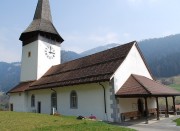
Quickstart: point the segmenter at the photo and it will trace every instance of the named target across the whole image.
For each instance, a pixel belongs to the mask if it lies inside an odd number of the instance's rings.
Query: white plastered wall
[[[54,92],[50,89],[45,89],[47,90],[39,90],[29,91],[28,96],[28,112],[37,112],[37,103],[40,102],[41,102],[41,113],[46,114],[51,114],[51,93],[52,93]],[[31,107],[31,96],[34,95],[35,97],[35,107]]]
[[[36,80],[37,78],[37,66],[38,56],[37,58],[38,54],[38,46],[37,41],[33,42],[32,43],[22,47],[22,54],[21,69],[21,73],[20,80],[21,82],[26,81]],[[31,57],[28,57],[28,53],[31,52]]]
[[[51,44],[51,41],[49,39],[43,38],[43,42],[42,40],[38,40],[38,59],[37,70],[38,68],[37,73],[38,71],[37,75],[37,79],[38,79],[44,75],[51,66],[60,64],[60,57],[61,59],[60,52],[61,48],[59,44],[60,43],[55,43]],[[45,48],[50,45],[55,51],[55,57],[52,59],[47,58],[47,56],[45,54]]]
[[[98,119],[104,120],[113,121],[111,117],[112,110],[110,106],[113,103],[110,99],[110,94],[111,96],[109,82],[104,82],[100,84],[103,84],[105,88],[106,100],[106,104],[107,114],[105,114],[104,99],[104,92],[102,86],[98,84],[100,83],[85,84],[73,86],[61,87],[57,88],[53,88],[57,93],[57,112],[63,115],[74,116],[80,116],[78,115],[86,116],[90,116],[91,114],[95,115]],[[29,91],[28,96],[28,111],[31,112],[37,111],[37,102],[40,101],[41,103],[41,113],[50,114],[51,114],[51,93],[53,93],[54,92],[50,89],[42,89],[44,90],[39,90]],[[76,92],[78,96],[78,108],[76,109],[71,109],[70,106],[70,95],[71,91],[76,91]],[[35,107],[31,107],[31,97],[33,93],[35,96]]]
[[[19,93],[12,93],[10,94],[10,98],[9,103],[12,104],[13,104],[13,111],[20,112],[27,112],[28,111],[27,106],[28,102],[27,104],[27,93],[26,92],[23,92]]]
[[[77,115],[89,116],[92,114],[96,116],[99,119],[105,120],[110,119],[110,115],[112,111],[111,112],[110,105],[110,97],[109,88],[110,88],[108,83],[101,83],[104,85],[106,92],[106,101],[107,115],[105,114],[104,100],[104,92],[102,87],[97,83],[95,84],[86,84],[74,86],[63,88],[58,88],[58,92],[61,94],[58,94],[58,99],[60,104],[58,106],[58,110],[61,114],[68,115],[79,116]],[[70,106],[70,94],[72,90],[76,91],[78,96],[78,108],[76,109],[71,109]]]

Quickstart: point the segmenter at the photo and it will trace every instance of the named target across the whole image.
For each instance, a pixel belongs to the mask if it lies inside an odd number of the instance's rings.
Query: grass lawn
[[[176,119],[175,121],[177,124],[177,126],[180,126],[180,118]]]
[[[170,85],[170,86],[179,91],[180,91],[180,85],[176,84],[174,84]]]
[[[28,113],[22,113],[12,112],[0,111],[0,130],[5,131],[135,131],[132,129],[130,129],[122,127],[112,125],[104,123],[105,122],[100,122],[88,120],[76,120],[76,118],[75,117],[59,116],[54,116],[42,114]]]

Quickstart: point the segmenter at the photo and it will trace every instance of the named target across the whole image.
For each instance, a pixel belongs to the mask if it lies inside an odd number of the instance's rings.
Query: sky
[[[108,44],[113,43],[123,44],[134,40],[139,41],[146,39],[153,38],[157,38],[180,33],[180,0],[50,0],[51,10],[53,21],[54,24],[59,33],[65,40],[62,44],[62,49],[73,51],[78,53],[100,46]],[[1,0],[0,5],[0,61],[8,62],[12,62],[21,61],[22,45],[21,41],[18,40],[21,34],[29,25],[32,21],[37,3],[37,0]]]

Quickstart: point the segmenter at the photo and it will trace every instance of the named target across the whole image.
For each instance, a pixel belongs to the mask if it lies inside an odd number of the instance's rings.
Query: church
[[[117,47],[61,64],[61,45],[64,40],[57,31],[53,24],[52,19],[49,0],[38,0],[38,2],[33,20],[27,28],[21,35],[19,39],[22,41],[22,54],[20,83],[9,91],[8,93],[10,97],[10,110],[20,112],[29,112],[49,114],[59,113],[59,114],[71,116],[88,116],[93,115],[100,120],[114,122],[121,122],[125,120],[125,118],[134,118],[140,116],[144,116],[144,112],[146,112],[146,119],[148,122],[148,113],[155,113],[159,120],[159,105],[158,98],[163,96],[166,100],[166,110],[168,115],[168,103],[167,98],[171,97],[175,108],[175,96],[180,95],[180,92],[172,89],[155,81],[136,41],[133,41]],[[177,109],[173,108],[175,114]]]

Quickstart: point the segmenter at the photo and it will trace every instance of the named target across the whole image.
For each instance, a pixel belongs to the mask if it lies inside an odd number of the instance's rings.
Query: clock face
[[[52,46],[47,46],[45,49],[45,55],[48,57],[46,58],[53,59],[55,56],[55,51]]]

